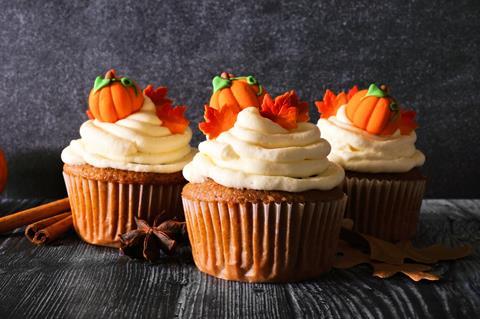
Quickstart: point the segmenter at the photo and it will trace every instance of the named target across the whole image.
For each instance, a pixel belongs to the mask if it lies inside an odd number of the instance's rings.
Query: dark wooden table
[[[250,284],[224,281],[202,274],[197,270],[188,254],[184,257],[155,264],[133,260],[119,255],[118,250],[87,245],[73,235],[52,245],[40,247],[33,246],[25,239],[21,229],[8,235],[0,235],[0,318],[170,318],[174,317],[185,318],[290,318],[294,317],[307,318],[480,318],[480,200],[426,200],[423,205],[417,243],[422,244],[441,243],[451,245],[470,243],[475,247],[474,255],[455,262],[442,262],[433,269],[443,277],[442,281],[414,283],[401,275],[385,280],[372,277],[369,266],[359,266],[349,270],[334,270],[315,281],[289,284]],[[35,205],[41,202],[28,200],[18,201],[3,199],[0,203],[0,215]]]

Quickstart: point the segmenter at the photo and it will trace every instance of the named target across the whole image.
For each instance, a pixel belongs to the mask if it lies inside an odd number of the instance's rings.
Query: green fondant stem
[[[379,98],[385,97],[386,95],[387,94],[376,85],[375,84],[371,84],[369,87],[367,94],[364,96],[373,96]]]
[[[263,89],[261,85],[258,84],[258,82],[255,77],[251,76],[247,76],[228,78],[230,79],[223,78],[220,76],[215,76],[212,81],[213,91],[213,93],[217,92],[217,91],[227,87],[230,87],[232,85],[232,81],[237,80],[246,79],[247,83],[250,85],[258,85],[259,89],[259,91],[256,95],[260,95],[263,93]]]
[[[213,93],[216,93],[217,91],[227,87],[230,87],[231,85],[231,81],[230,79],[226,79],[219,76],[215,76],[212,81],[213,91]]]
[[[94,90],[95,92],[103,88],[104,87],[108,86],[111,82],[113,80],[109,79],[106,79],[101,76],[97,76],[94,83]]]

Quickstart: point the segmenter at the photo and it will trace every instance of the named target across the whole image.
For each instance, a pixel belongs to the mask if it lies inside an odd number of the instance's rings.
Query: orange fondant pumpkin
[[[108,71],[104,77],[100,76],[96,78],[94,86],[89,95],[89,116],[101,121],[112,123],[124,118],[140,109],[143,105],[144,97],[142,90],[132,81],[125,77],[117,78],[113,69]]]
[[[0,192],[2,192],[4,190],[7,180],[8,173],[7,164],[4,154],[2,150],[0,150]]]
[[[381,86],[379,89],[375,84],[371,84],[368,90],[362,90],[357,92],[348,102],[346,109],[346,115],[356,127],[363,129],[372,134],[381,134],[386,135],[391,134],[391,130],[398,127],[399,112],[399,108],[397,104],[388,94],[386,86]]]
[[[241,109],[252,106],[255,107],[260,107],[266,92],[253,76],[235,77],[229,73],[223,72],[220,76],[216,76],[212,81],[213,89],[213,94],[211,97],[209,106],[218,109],[225,105],[229,105],[235,107],[240,107]]]

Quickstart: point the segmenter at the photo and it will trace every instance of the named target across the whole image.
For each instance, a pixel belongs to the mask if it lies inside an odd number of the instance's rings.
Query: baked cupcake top
[[[248,106],[233,102],[217,105],[215,107],[205,106],[205,122],[199,124],[200,129],[207,135],[208,139],[199,145],[199,150],[192,162],[186,165],[183,171],[184,177],[192,183],[200,183],[210,179],[226,187],[254,189],[259,190],[276,190],[292,192],[300,192],[308,190],[329,190],[340,184],[344,177],[344,169],[326,159],[330,149],[329,143],[321,138],[318,127],[308,122],[308,104],[299,100],[293,90],[273,99],[267,93],[259,106]],[[242,98],[234,96],[236,102]]]
[[[337,163],[347,170],[368,173],[402,173],[424,164],[425,160],[424,154],[415,147],[417,136],[415,132],[417,125],[415,121],[416,113],[400,107],[395,99],[390,95],[386,86],[379,87],[372,83],[368,89],[360,90],[355,86],[348,93],[342,92],[337,95],[327,89],[322,101],[316,102],[317,107],[322,116],[318,122],[323,137],[331,143],[332,150],[328,158]]]
[[[80,128],[80,139],[73,140],[62,152],[61,156],[64,163],[72,165],[88,164],[100,168],[112,168],[140,172],[169,173],[181,171],[184,166],[191,160],[195,152],[189,145],[192,136],[192,132],[184,116],[185,106],[179,106],[173,107],[171,100],[167,98],[167,88],[161,87],[155,89],[150,84],[143,92],[136,83],[125,77],[117,77],[114,70],[110,70],[104,77],[97,77],[93,88],[90,93],[88,115],[90,119],[82,124]]]

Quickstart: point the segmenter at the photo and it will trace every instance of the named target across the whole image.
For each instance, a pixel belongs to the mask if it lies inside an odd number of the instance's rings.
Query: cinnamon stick
[[[67,217],[71,215],[71,212],[67,212],[65,213],[64,213],[47,218],[34,223],[27,226],[25,230],[25,235],[30,242],[34,243],[34,239],[38,232],[49,226],[54,224]]]
[[[19,227],[27,225],[59,214],[70,210],[70,206],[68,197],[63,199],[59,200],[42,205],[22,211],[9,215],[0,218],[0,233],[4,233],[10,231]]]
[[[71,213],[69,211],[68,216],[36,232],[33,238],[32,243],[39,245],[48,243],[53,241],[66,234],[73,226],[73,221]]]

